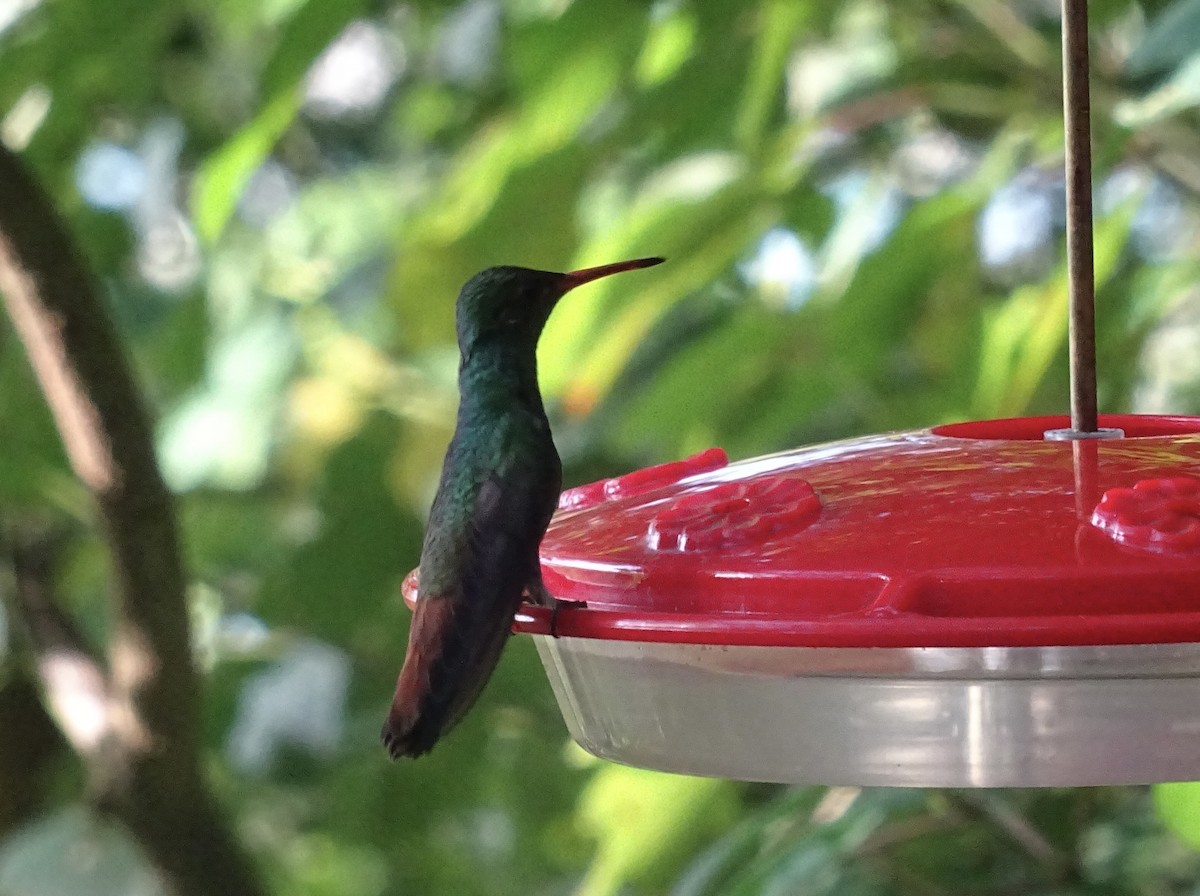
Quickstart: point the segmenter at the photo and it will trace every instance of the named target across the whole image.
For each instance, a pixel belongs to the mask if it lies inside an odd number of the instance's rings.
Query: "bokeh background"
[[[161,464],[181,500],[197,655],[205,673],[209,769],[232,822],[277,892],[305,896],[504,894],[1200,894],[1200,798],[1191,787],[985,792],[785,788],[663,775],[603,764],[570,745],[530,641],[515,638],[478,708],[431,756],[390,764],[377,740],[407,635],[398,582],[413,565],[456,404],[453,297],[471,273],[497,263],[557,270],[658,253],[671,263],[574,293],[557,311],[540,348],[542,380],[569,486],[720,445],[737,458],[843,436],[981,417],[1064,411],[1067,403],[1059,16],[1051,0],[574,0],[104,0],[0,0],[0,136],[46,183],[98,276],[157,419]],[[1200,412],[1200,0],[1092,0],[1100,403],[1104,411]],[[160,891],[131,840],[86,809],[79,766],[41,713],[0,616],[0,895],[154,894]],[[106,636],[107,565],[86,495],[72,478],[18,342],[4,322],[0,342],[0,498],[9,509],[71,532],[58,578],[71,606],[97,640]]]

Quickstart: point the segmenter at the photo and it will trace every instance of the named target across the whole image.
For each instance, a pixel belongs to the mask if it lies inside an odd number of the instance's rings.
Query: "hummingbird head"
[[[577,286],[618,272],[657,265],[663,258],[642,258],[564,273],[552,272],[509,266],[489,268],[475,275],[465,284],[458,297],[456,313],[459,349],[465,357],[484,342],[497,342],[517,347],[528,347],[532,352],[553,309],[561,297]]]

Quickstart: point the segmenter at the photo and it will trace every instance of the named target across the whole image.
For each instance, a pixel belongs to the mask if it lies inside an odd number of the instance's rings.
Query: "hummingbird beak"
[[[614,274],[630,270],[649,267],[662,263],[666,259],[659,257],[648,257],[577,270],[563,275],[563,292],[568,291],[585,283]]]

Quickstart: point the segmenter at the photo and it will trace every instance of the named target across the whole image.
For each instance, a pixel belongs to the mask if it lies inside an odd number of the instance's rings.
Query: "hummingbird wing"
[[[476,700],[497,665],[523,591],[538,571],[538,548],[554,508],[513,469],[506,477],[493,470],[480,481],[465,524],[434,537],[450,539],[440,552],[423,551],[420,596],[416,603],[407,652],[382,739],[393,757],[422,755],[459,721]],[[436,499],[430,525],[442,515]],[[424,566],[430,562],[428,590]]]

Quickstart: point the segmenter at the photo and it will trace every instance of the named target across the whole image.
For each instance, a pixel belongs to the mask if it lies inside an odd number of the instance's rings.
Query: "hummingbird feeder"
[[[720,449],[565,492],[541,548],[544,581],[555,597],[587,604],[561,609],[551,637],[551,611],[523,605],[515,629],[533,635],[571,735],[591,753],[625,763],[678,772],[762,781],[903,786],[1071,786],[1200,778],[1200,416],[1096,416],[1086,0],[1064,0],[1063,30],[1070,299],[1071,415],[971,422],[821,445],[730,464]]]

